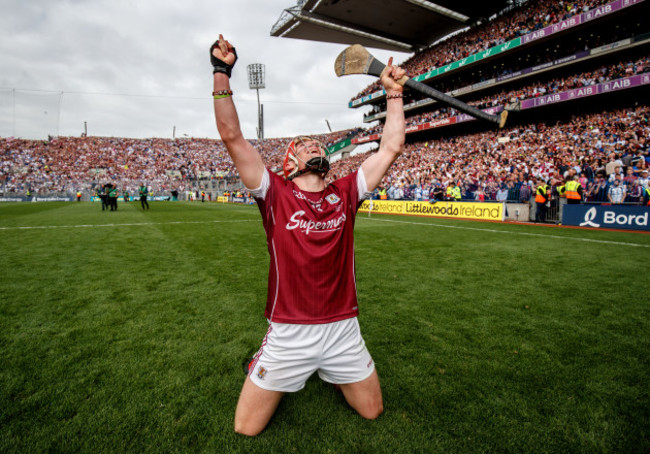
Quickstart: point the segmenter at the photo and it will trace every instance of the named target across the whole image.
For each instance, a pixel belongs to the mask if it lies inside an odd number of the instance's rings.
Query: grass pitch
[[[364,421],[344,403],[342,396],[314,375],[303,391],[285,397],[266,431],[252,440],[233,433],[234,410],[243,378],[242,361],[258,348],[267,326],[263,314],[268,263],[265,238],[257,208],[217,204],[152,202],[150,211],[141,212],[136,204],[121,204],[117,212],[101,212],[99,204],[81,203],[0,204],[0,452],[243,452],[247,453],[452,452],[650,452],[650,334],[648,260],[650,256],[650,235],[528,226],[359,214],[356,226],[357,275],[362,333],[377,365],[384,393],[385,413],[376,421]]]

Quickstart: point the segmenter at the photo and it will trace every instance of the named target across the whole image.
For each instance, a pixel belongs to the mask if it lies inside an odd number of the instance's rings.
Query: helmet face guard
[[[327,156],[327,149],[323,143],[316,139],[305,136],[298,136],[291,141],[288,146],[283,163],[283,170],[285,179],[290,180],[308,172],[314,172],[323,174],[323,177],[329,172],[329,162]],[[320,151],[320,156],[311,158],[305,162],[299,156],[299,152],[302,146],[306,149],[316,148]],[[300,162],[305,163],[305,169],[299,170]],[[292,163],[295,165],[292,169],[290,165]]]

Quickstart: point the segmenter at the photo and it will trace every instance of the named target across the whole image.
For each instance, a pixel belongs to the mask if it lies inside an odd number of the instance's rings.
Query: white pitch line
[[[517,232],[506,230],[485,229],[473,227],[457,226],[428,223],[423,223],[407,221],[403,221],[383,219],[358,217],[357,219],[385,222],[438,227],[445,228],[471,230],[484,232],[499,233],[503,233],[526,236],[531,236],[556,239],[564,239],[603,244],[607,244],[636,247],[650,248],[650,245],[645,244],[621,242],[604,240],[599,240],[584,238],[573,237],[554,235],[530,233],[526,232]]]
[[[177,224],[196,224],[219,223],[231,223],[250,222],[259,221],[259,219],[252,219],[250,220],[234,220],[196,221],[177,221],[153,223],[135,223],[113,224],[106,224],[88,225],[84,224],[80,225],[44,226],[27,226],[5,227],[0,227],[0,230],[16,230],[39,229],[77,228],[106,227],[138,226],[166,225]]]

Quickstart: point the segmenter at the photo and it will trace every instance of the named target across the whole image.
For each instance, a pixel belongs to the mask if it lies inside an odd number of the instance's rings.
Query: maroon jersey
[[[360,205],[359,189],[365,194],[365,179],[362,172],[357,171],[328,185],[322,192],[308,192],[300,190],[293,182],[287,181],[270,171],[265,171],[261,187],[253,192],[262,216],[270,257],[267,300],[265,314],[266,318],[276,323],[309,324],[329,323],[357,316],[358,308],[356,291],[353,234],[356,213]]]

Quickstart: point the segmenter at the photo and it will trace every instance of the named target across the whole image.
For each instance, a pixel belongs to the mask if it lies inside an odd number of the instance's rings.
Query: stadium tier
[[[536,176],[560,183],[571,168],[583,176],[588,200],[598,172],[605,172],[608,179],[621,172],[631,186],[638,180],[639,189],[649,185],[642,172],[650,167],[650,154],[647,139],[650,128],[648,121],[649,106],[640,106],[633,109],[607,110],[592,114],[575,116],[563,124],[552,121],[529,124],[498,131],[487,131],[408,143],[405,153],[391,168],[383,183],[386,188],[399,187],[402,193],[393,198],[414,198],[416,189],[423,189],[425,194],[432,194],[435,186],[446,187],[453,180],[461,185],[465,199],[474,199],[480,191],[487,200],[498,200],[497,191],[510,184],[518,190],[516,195],[511,191],[508,200],[520,200],[531,192]],[[91,191],[104,181],[117,181],[121,187],[136,188],[143,179],[157,192],[191,190],[198,183],[212,181],[235,182],[237,175],[221,141],[205,139],[130,139],[89,137],[81,138],[61,137],[46,141],[1,139],[0,180],[4,193],[19,193],[29,191],[38,193]],[[288,139],[268,139],[255,144],[261,148],[270,166],[278,166]],[[366,155],[360,154],[333,162],[330,178],[339,177],[357,168]],[[619,167],[606,165],[611,161],[618,163]]]
[[[75,193],[79,190],[93,192],[96,186],[107,181],[116,181],[121,188],[136,189],[143,180],[156,192],[168,192],[172,190],[187,191],[201,183],[218,181],[222,191],[239,177],[222,141],[209,139],[183,138],[174,139],[164,138],[137,139],[108,137],[54,137],[47,141],[0,138],[0,190],[5,193]],[[253,142],[270,168],[279,168],[283,157],[282,151],[291,139],[277,138]],[[345,130],[316,136],[329,147],[356,132]]]
[[[472,83],[480,82],[486,79],[484,71],[492,72],[497,69],[506,74],[527,66],[531,66],[560,57],[564,54],[569,55],[572,48],[582,51],[581,47],[596,47],[625,38],[630,38],[647,32],[647,27],[637,19],[648,12],[644,0],[615,1],[584,0],[570,3],[550,1],[527,2],[515,9],[506,9],[493,20],[482,23],[414,55],[402,64],[410,76],[421,82],[438,84],[450,77],[455,78],[464,73]],[[379,85],[375,82],[358,94],[349,104],[353,107],[359,106],[383,95],[378,89]]]
[[[512,108],[505,130],[495,131],[470,117],[416,93],[407,91],[405,105],[407,128],[406,152],[394,165],[381,183],[390,199],[428,199],[439,188],[446,189],[452,181],[459,186],[464,200],[531,201],[539,177],[560,188],[573,172],[581,178],[585,201],[607,201],[606,190],[597,186],[600,173],[612,185],[620,173],[627,203],[643,203],[650,160],[647,94],[650,83],[650,31],[646,22],[639,19],[648,12],[648,2],[627,0],[611,2],[588,0],[573,3],[527,2],[516,8],[508,8],[494,17],[419,52],[403,63],[413,77],[490,113]],[[218,193],[243,187],[221,141],[205,139],[133,139],[90,137],[76,138],[56,137],[48,141],[0,140],[0,188],[5,193],[63,193],[90,192],[105,181],[117,181],[120,187],[133,189],[145,180],[155,193],[204,189]],[[350,102],[350,108],[372,106],[362,120],[370,126],[320,136],[334,157],[330,178],[339,177],[358,167],[366,156],[351,153],[357,145],[380,141],[385,107],[385,95],[372,84]],[[254,141],[270,168],[278,170],[288,138]]]

